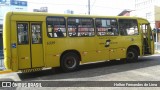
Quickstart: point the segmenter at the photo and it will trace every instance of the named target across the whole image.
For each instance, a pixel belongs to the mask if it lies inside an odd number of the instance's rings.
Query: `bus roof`
[[[131,19],[142,19],[147,20],[144,18],[133,16],[111,16],[97,15],[86,15],[72,14],[61,14],[53,13],[39,12],[9,12],[6,14],[19,15],[31,15],[35,16],[33,15],[42,16],[58,16],[71,17],[85,17],[98,18],[125,18],[128,19],[126,18]]]

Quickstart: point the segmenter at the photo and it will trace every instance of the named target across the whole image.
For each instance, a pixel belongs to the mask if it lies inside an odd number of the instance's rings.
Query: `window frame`
[[[29,28],[29,23],[27,22],[16,22],[16,27],[17,39],[17,44],[20,45],[26,45],[30,44],[30,39],[29,41],[30,37],[29,39],[30,34],[29,30],[30,26]],[[18,28],[18,24],[22,24],[27,26],[27,30],[24,31],[27,31],[27,39],[28,39],[27,43],[19,43],[19,38],[18,34],[19,36]]]
[[[94,37],[96,34],[95,26],[94,19],[95,18],[90,17],[67,17],[67,29],[68,37]],[[88,28],[93,28],[94,31],[87,31],[90,32],[94,32],[94,35],[88,36],[90,35],[82,36],[78,36],[79,30],[78,30],[76,35],[74,36],[70,36],[69,33],[70,33],[68,29],[69,28],[68,25],[69,25],[68,22],[69,19],[91,19],[92,21],[92,25],[94,26]],[[87,28],[85,27],[77,27],[80,28]],[[76,23],[75,26],[76,28]],[[80,23],[79,25],[81,25]],[[86,30],[85,32],[87,32]]]
[[[46,17],[46,33],[47,33],[47,36],[48,38],[66,38],[67,37],[67,24],[66,24],[66,18],[62,16],[48,16]],[[60,37],[57,36],[57,37],[54,37],[54,36],[52,37],[49,36],[49,32],[48,32],[48,25],[49,25],[48,22],[50,22],[50,21],[47,21],[48,18],[63,18],[64,19],[64,23],[65,23],[64,25],[66,26],[64,28],[65,28],[65,33],[66,35]],[[54,35],[54,31],[52,30],[52,35]],[[51,25],[52,27],[53,25]],[[53,21],[52,21],[53,22]],[[53,29],[53,28],[52,28]]]
[[[96,35],[99,36],[119,36],[119,27],[117,18],[95,18],[95,23]],[[116,35],[98,35],[98,31],[99,32],[97,28],[96,21],[97,19],[104,20],[111,20],[109,21],[114,20],[116,20],[116,26],[118,34]],[[104,28],[108,28],[106,27],[101,27]],[[110,28],[111,28],[111,27],[110,26]]]
[[[34,44],[42,44],[43,40],[42,28],[42,24],[40,23],[32,23],[30,24],[30,28],[31,32],[30,30],[31,34],[31,43]],[[39,25],[40,27],[40,31],[41,41],[38,43],[33,43],[33,38],[32,33],[33,35],[32,29],[32,25]]]
[[[139,26],[138,26],[138,19],[131,19],[131,18],[118,18],[118,28],[119,28],[119,34],[120,36],[137,36],[137,35],[140,35]],[[128,35],[128,32],[127,35],[123,35],[121,34],[121,30],[120,30],[120,23],[119,23],[119,20],[135,20],[136,21],[137,31],[138,31],[138,34],[132,34],[132,35]],[[127,31],[126,32],[127,32]]]

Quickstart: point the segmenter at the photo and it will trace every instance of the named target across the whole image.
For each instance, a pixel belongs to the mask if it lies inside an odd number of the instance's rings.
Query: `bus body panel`
[[[12,64],[12,69],[16,71],[19,69],[18,63],[19,63],[18,61],[18,57],[17,50],[18,52],[17,47],[18,47],[17,42],[17,32],[14,30],[18,30],[16,28],[17,24],[16,26],[16,21],[11,21],[11,47],[10,45],[11,49],[12,58],[11,56]],[[21,55],[23,53],[22,51]],[[12,20],[12,17],[11,18]],[[29,48],[28,47],[28,49],[29,49]]]
[[[45,65],[47,67],[58,67],[60,64],[60,56],[62,52],[62,48],[64,50],[66,50],[67,45],[64,44],[66,44],[67,42],[66,38],[58,38],[60,39],[56,38],[52,39],[54,38],[46,38],[45,49],[46,47],[45,53],[46,51]],[[63,45],[66,45],[65,46],[66,47],[62,47]]]
[[[3,34],[3,42],[4,56],[4,64],[6,69],[12,69],[13,71],[12,67],[11,52],[10,53],[11,49],[11,45],[10,47],[11,39],[11,30],[10,32],[11,28],[11,20],[10,22],[11,18],[12,12],[8,12],[6,15],[5,19],[4,19]]]
[[[94,46],[95,42],[95,38],[93,37],[88,37],[90,38],[86,37],[87,38],[82,37],[78,37],[72,38],[67,37],[65,38],[47,38],[46,41],[46,66],[49,67],[49,66],[52,67],[58,67],[60,64],[60,57],[62,53],[68,50],[75,50],[79,52],[82,58],[81,64],[82,63],[92,62],[90,61],[93,60],[93,61],[98,60],[92,55],[96,55],[96,48]],[[86,47],[87,46],[89,47]]]
[[[126,56],[126,52],[125,54],[127,47],[128,46],[124,43],[128,42],[125,37],[126,36],[110,36],[110,40],[111,40],[109,49],[109,53],[110,59],[109,57],[110,60],[114,59],[125,58]]]
[[[17,13],[8,13],[6,16],[5,20],[3,36],[4,42],[4,57],[5,67],[14,71],[15,71],[32,68],[41,67],[59,67],[60,65],[60,61],[63,53],[67,51],[76,51],[80,54],[81,62],[82,63],[94,62],[98,61],[107,60],[111,60],[115,59],[126,58],[126,54],[127,50],[130,46],[136,46],[139,48],[140,56],[143,56],[143,37],[141,29],[139,28],[139,35],[125,36],[118,35],[116,36],[98,36],[96,35],[92,37],[68,37],[70,36],[57,38],[57,37],[53,38],[49,38],[47,35],[46,17],[49,16],[58,16],[57,14],[46,14],[42,13],[42,15],[31,13],[19,13],[15,12]],[[28,30],[27,28],[29,39],[28,44],[23,45],[19,44],[18,43],[18,29],[17,24],[22,24],[24,23],[28,25]],[[33,36],[32,35],[34,30],[32,30],[32,25],[37,25],[37,24],[41,26],[42,36],[41,34],[42,40],[43,41],[39,44],[32,43]],[[115,17],[93,16],[89,16],[87,17],[94,18],[113,18],[120,19],[118,18],[129,19],[136,19],[138,22],[138,28],[139,26],[140,28],[140,24],[144,23],[148,24],[148,22],[142,19],[142,20],[138,18]],[[150,48],[153,55],[154,51],[154,45],[150,39],[149,43],[151,43]],[[107,40],[111,40],[109,46],[105,46]],[[65,18],[70,17],[74,17],[76,16],[64,15],[60,15],[60,16],[64,16]],[[78,16],[76,17],[82,17],[80,16],[82,15]]]
[[[97,49],[96,50],[97,54],[95,58],[97,59],[95,60],[109,60],[109,47],[105,47],[106,43],[106,40],[109,40],[109,38],[105,36],[97,36],[96,39],[96,44],[95,44]]]

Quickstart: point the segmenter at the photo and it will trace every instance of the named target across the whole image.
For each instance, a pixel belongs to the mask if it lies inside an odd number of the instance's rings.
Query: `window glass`
[[[90,36],[94,36],[95,34],[93,22],[93,19],[89,18],[68,18],[68,22],[67,20],[68,24],[68,32],[70,37],[79,36],[77,37]]]
[[[119,26],[120,34],[123,35],[138,35],[139,34],[138,31],[138,27],[137,20],[129,19],[119,19]]]
[[[116,19],[104,19],[98,18],[100,19],[96,19],[95,23],[96,25],[97,35],[100,36],[113,35],[118,35],[119,34],[118,30],[117,21]]]
[[[140,29],[142,30],[143,34],[143,38],[150,38],[152,41],[153,39],[153,34],[151,30],[149,33],[150,27],[151,29],[150,24],[140,24]],[[149,36],[150,36],[151,37],[149,37]]]
[[[65,19],[62,17],[47,17],[47,31],[48,37],[52,37],[50,38],[55,37],[65,37],[66,35],[66,28]]]
[[[28,44],[29,43],[28,38],[28,24],[26,23],[19,23],[17,24],[18,38],[18,44]]]
[[[41,28],[42,27],[38,24],[33,24],[31,25],[32,35],[32,43],[35,44],[41,44],[42,42]]]
[[[147,30],[148,32],[148,28],[146,24],[141,24],[140,27],[141,31],[142,30],[144,37],[145,39],[148,33]]]

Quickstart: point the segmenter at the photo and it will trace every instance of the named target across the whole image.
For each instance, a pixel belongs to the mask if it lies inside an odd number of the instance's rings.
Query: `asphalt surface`
[[[138,62],[129,62],[127,63],[123,61],[114,61],[95,63],[93,64],[81,65],[78,71],[67,73],[63,73],[62,71],[58,70],[44,70],[39,72],[29,73],[22,73],[18,72],[5,74],[0,75],[0,81],[160,81],[160,54],[157,54],[152,56],[140,57]],[[144,89],[151,90],[149,89],[156,90],[160,90],[160,87],[131,87],[133,88],[127,87],[88,87],[87,84],[83,84],[83,87],[60,87],[44,88],[50,90],[54,89],[71,90],[69,89],[78,90],[88,89],[95,90],[109,89],[116,90],[131,90],[135,89],[140,90]],[[15,89],[19,89],[21,88],[17,88]],[[36,89],[38,88],[33,88]]]

